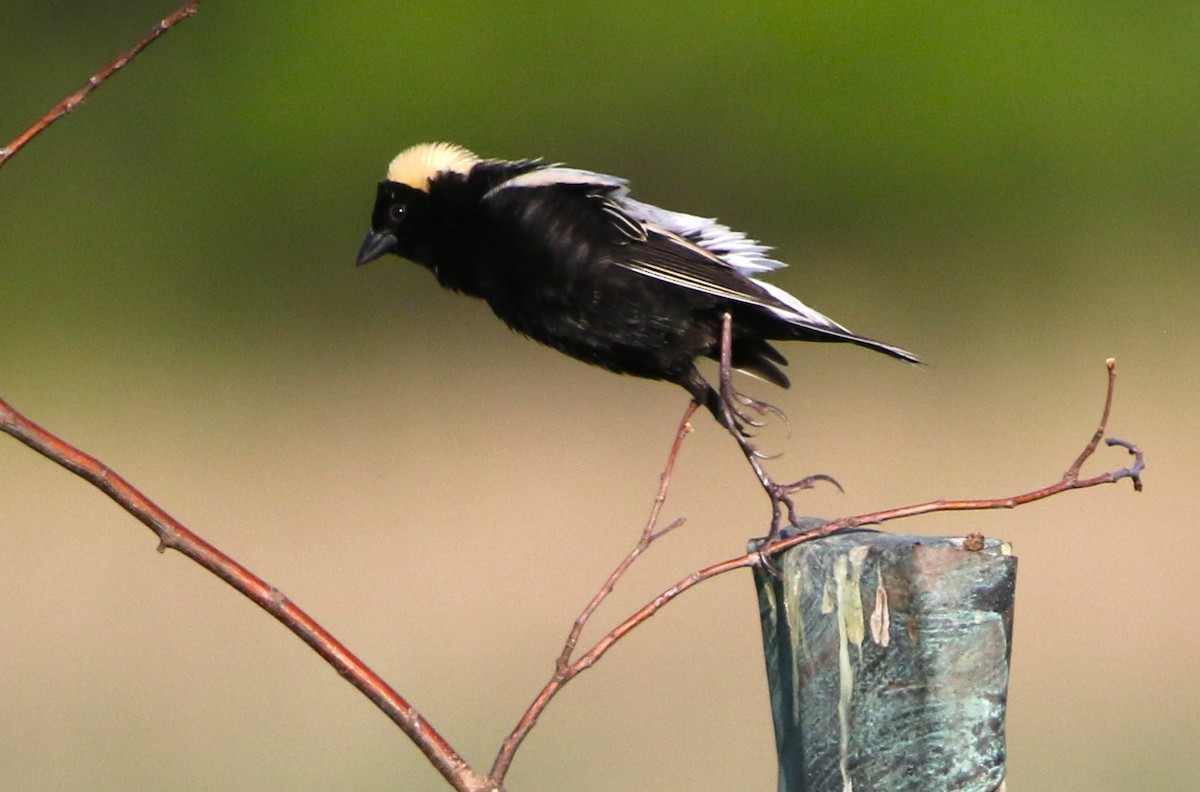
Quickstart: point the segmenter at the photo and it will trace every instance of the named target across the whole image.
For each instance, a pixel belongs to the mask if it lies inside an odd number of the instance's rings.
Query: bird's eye
[[[405,218],[406,208],[403,204],[393,204],[389,209],[389,216],[392,221],[399,224]]]

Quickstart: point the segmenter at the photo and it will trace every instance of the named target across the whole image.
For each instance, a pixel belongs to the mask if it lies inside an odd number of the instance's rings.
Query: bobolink
[[[797,486],[776,484],[762,468],[745,424],[757,425],[738,406],[764,412],[773,408],[734,392],[725,372],[720,392],[705,380],[694,363],[700,355],[721,360],[723,323],[728,336],[727,363],[784,388],[790,383],[780,368],[787,360],[769,343],[773,340],[848,342],[912,362],[918,361],[910,352],[857,335],[757,276],[785,265],[767,257],[768,248],[714,220],[663,209],[632,199],[625,179],[533,160],[482,159],[456,144],[438,143],[412,146],[393,159],[378,189],[369,232],[356,259],[359,266],[391,252],[431,269],[441,286],[486,300],[496,315],[513,329],[580,360],[620,373],[677,383],[734,435],[773,502],[772,537],[778,534],[781,502],[792,509],[787,495]]]

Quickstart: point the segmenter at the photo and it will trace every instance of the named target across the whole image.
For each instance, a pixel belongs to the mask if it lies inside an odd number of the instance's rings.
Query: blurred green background
[[[792,390],[748,386],[789,412],[794,433],[767,432],[779,477],[831,472],[848,488],[804,494],[803,510],[829,517],[936,498],[1010,495],[1055,481],[1096,426],[1108,356],[1120,361],[1112,434],[1142,443],[1150,465],[1142,495],[1122,483],[1002,513],[931,517],[890,527],[935,535],[979,532],[1012,540],[1021,559],[1009,726],[1010,790],[1177,790],[1195,783],[1200,715],[1200,589],[1192,534],[1197,525],[1200,172],[1200,11],[1193,3],[526,3],[209,3],[0,170],[0,394],[32,418],[105,460],[170,511],[302,604],[401,691],[481,770],[543,681],[574,615],[636,538],[685,397],[677,388],[598,372],[507,332],[482,304],[440,291],[428,273],[398,259],[352,267],[387,160],[412,142],[451,139],[490,157],[539,156],[630,178],[640,199],[724,220],[771,244],[791,266],[772,280],[856,330],[920,352],[931,364],[923,371],[848,347],[790,344]],[[281,627],[177,554],[154,555],[151,535],[97,492],[9,439],[0,442],[0,785],[7,789],[441,789],[443,783],[389,723]],[[691,592],[627,640],[553,702],[508,777],[512,790],[773,789],[773,743],[751,578],[732,574]],[[0,138],[8,141],[174,8],[173,3],[8,2],[0,38]],[[689,521],[634,568],[595,623],[608,626],[691,569],[732,555],[765,528],[766,506],[732,441],[702,416],[686,445],[665,515]],[[1084,472],[1125,466],[1125,454],[1103,450]]]

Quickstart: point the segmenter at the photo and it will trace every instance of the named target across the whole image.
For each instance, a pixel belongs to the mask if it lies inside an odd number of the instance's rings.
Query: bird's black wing
[[[758,306],[778,314],[783,320],[819,330],[845,334],[847,330],[777,287],[752,279],[751,274],[784,266],[763,256],[767,248],[712,220],[665,210],[629,199],[626,180],[583,170],[547,165],[508,179],[490,190],[483,200],[501,202],[515,190],[553,189],[561,201],[569,201],[571,195],[578,197],[573,211],[585,213],[607,225],[623,243],[621,256],[613,258],[614,264],[664,282],[741,303]]]
[[[812,336],[857,343],[915,363],[916,358],[905,351],[858,336],[775,285],[756,279],[753,275],[785,266],[767,257],[768,248],[714,220],[667,210],[629,198],[626,180],[593,172],[554,165],[523,173],[494,187],[484,199],[501,199],[510,190],[533,189],[555,189],[560,196],[577,195],[581,205],[576,210],[599,215],[623,242],[621,255],[611,258],[615,265],[670,284],[758,308]]]
[[[838,336],[851,335],[849,331],[820,312],[813,310],[780,288],[754,279],[753,275],[785,266],[766,257],[767,248],[714,220],[662,209],[631,198],[624,179],[574,168],[548,166],[515,176],[489,191],[485,199],[499,198],[511,190],[554,190],[565,199],[571,193],[588,206],[576,209],[598,215],[623,239],[622,256],[613,258],[613,264],[680,287],[763,308],[790,324]]]
[[[617,263],[630,269],[680,286],[760,308],[802,332],[802,337],[851,342],[914,363],[920,362],[912,353],[856,334],[812,308],[781,288],[752,276],[786,266],[766,256],[770,249],[715,220],[670,211],[634,200],[623,194],[614,194],[610,199],[612,209],[641,224],[647,234],[641,244],[631,245],[628,258]],[[768,358],[778,354],[765,343],[771,354],[760,355]]]

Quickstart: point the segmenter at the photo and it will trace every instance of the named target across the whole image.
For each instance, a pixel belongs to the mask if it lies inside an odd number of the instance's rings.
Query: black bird
[[[777,411],[732,389],[729,367],[742,370],[785,388],[790,384],[780,367],[787,362],[769,341],[794,340],[851,343],[916,363],[913,353],[855,334],[757,275],[785,266],[765,256],[770,249],[714,220],[667,210],[632,199],[624,179],[537,160],[482,159],[456,144],[435,143],[412,146],[393,159],[378,189],[369,232],[356,259],[359,266],[392,252],[430,269],[443,287],[484,299],[498,317],[515,330],[571,356],[615,372],[677,383],[734,435],[773,503],[772,539],[778,536],[782,504],[794,520],[789,494],[823,475],[792,484],[776,484],[762,468],[747,427],[760,425],[743,408],[762,414]],[[707,383],[694,363],[701,355],[721,361],[723,329],[726,336],[720,391]]]

